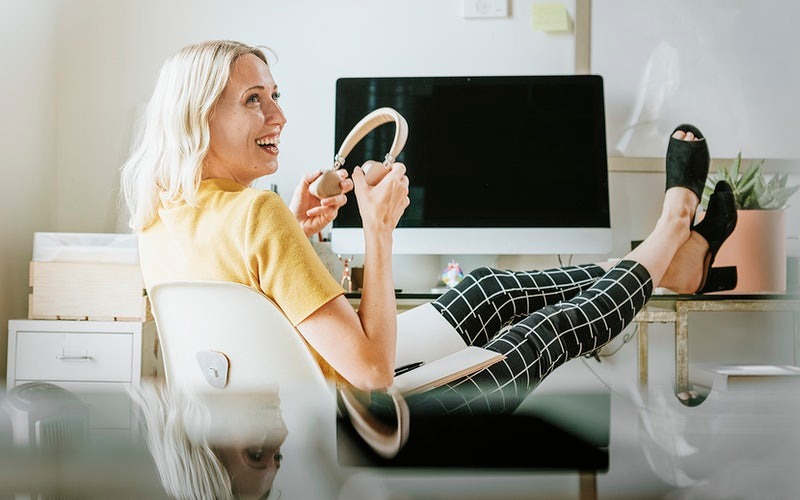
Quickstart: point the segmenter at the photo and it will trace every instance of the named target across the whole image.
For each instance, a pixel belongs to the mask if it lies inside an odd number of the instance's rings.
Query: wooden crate
[[[149,313],[141,271],[139,264],[122,264],[79,262],[41,262],[31,261],[30,266],[29,283],[33,290],[29,297],[28,319],[94,320],[99,321],[136,321],[143,322],[148,320]]]

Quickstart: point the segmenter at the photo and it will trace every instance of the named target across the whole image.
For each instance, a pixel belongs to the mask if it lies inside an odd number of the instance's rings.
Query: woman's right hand
[[[395,163],[389,172],[375,185],[368,184],[361,166],[357,166],[351,175],[364,229],[364,271],[361,303],[356,313],[343,294],[328,302],[297,325],[298,330],[314,348],[336,371],[357,388],[369,391],[386,389],[393,384],[396,347],[396,303],[392,261],[392,233],[409,202],[409,181],[404,164]]]
[[[403,213],[410,203],[409,195],[409,180],[406,174],[406,166],[401,163],[394,163],[391,169],[377,185],[371,186],[366,182],[365,175],[360,166],[356,166],[351,177],[354,183],[355,191],[364,230],[369,231],[393,231]]]

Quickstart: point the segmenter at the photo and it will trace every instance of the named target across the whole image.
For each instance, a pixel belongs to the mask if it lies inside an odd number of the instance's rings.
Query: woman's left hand
[[[309,190],[309,185],[321,175],[322,171],[313,172],[305,175],[294,191],[290,204],[290,208],[299,222],[305,234],[309,237],[319,232],[337,217],[339,208],[345,204],[347,200],[346,193],[353,189],[353,183],[345,169],[340,169],[336,172],[341,178],[340,185],[342,189],[341,194],[321,199],[316,198]]]

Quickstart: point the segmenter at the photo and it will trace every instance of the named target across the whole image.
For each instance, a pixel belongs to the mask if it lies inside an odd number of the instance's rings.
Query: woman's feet
[[[737,276],[735,267],[713,268],[712,264],[720,247],[732,232],[736,224],[736,208],[732,190],[727,183],[721,182],[716,185],[704,220],[693,227],[688,239],[678,250],[663,277],[664,286],[680,293],[704,293],[734,289],[736,285]],[[681,124],[674,130],[669,143],[666,160],[666,190],[676,187],[686,188],[696,195],[698,202],[702,197],[710,162],[710,157],[707,142],[697,128],[689,124]]]
[[[670,269],[685,269],[674,265],[676,256],[682,248],[696,242],[700,248],[695,255],[703,255],[707,250],[707,245],[701,237],[691,232],[692,226],[706,179],[708,168],[707,146],[699,131],[691,125],[681,125],[674,130],[667,152],[667,180],[662,212],[653,230],[647,238],[625,258],[641,263],[647,269],[654,283],[661,287]],[[666,281],[683,281],[683,276],[671,276]],[[695,259],[697,266],[695,275],[701,275],[701,262]],[[686,265],[692,264],[692,259],[686,259]]]
[[[734,194],[729,184],[724,181],[719,181],[716,185],[714,191],[710,197],[705,217],[692,229],[708,242],[709,250],[704,267],[703,279],[696,293],[704,293],[717,291],[730,290],[736,287],[737,281],[736,266],[716,268],[711,267],[720,248],[726,239],[731,235],[735,228],[737,220],[737,212]]]
[[[670,138],[666,158],[666,190],[677,186],[684,187],[692,191],[700,201],[701,198],[709,169],[710,157],[707,142],[701,132],[695,127],[689,124],[682,124],[677,127]]]
[[[723,181],[719,181],[710,199],[708,209],[702,221],[693,227],[689,238],[678,250],[663,277],[659,285],[678,293],[699,294],[732,289],[736,287],[737,276],[735,267],[713,268],[713,263],[719,249],[735,228],[737,217],[734,195],[729,185]]]
[[[666,189],[662,213],[650,235],[625,258],[644,265],[656,286],[670,289],[675,292],[688,294],[727,290],[735,287],[736,281],[735,269],[725,269],[711,268],[719,248],[732,231],[736,223],[736,209],[730,187],[722,183],[712,197],[715,201],[711,204],[702,223],[692,226],[706,181],[710,159],[706,142],[699,130],[691,125],[683,124],[675,129],[669,143],[666,166]]]

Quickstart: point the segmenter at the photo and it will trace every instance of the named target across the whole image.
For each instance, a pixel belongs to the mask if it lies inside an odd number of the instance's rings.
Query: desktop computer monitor
[[[602,78],[596,75],[542,76],[413,77],[339,78],[336,83],[335,138],[337,149],[353,126],[366,114],[380,107],[393,107],[408,120],[408,142],[397,160],[405,163],[410,181],[410,204],[395,230],[393,252],[404,254],[604,254],[611,250],[611,241],[603,86]],[[353,192],[334,223],[331,236],[333,252],[363,254],[364,250],[363,234],[356,200]],[[345,167],[349,170],[368,159],[382,160],[392,142],[395,126],[390,123],[374,129],[349,153]]]

